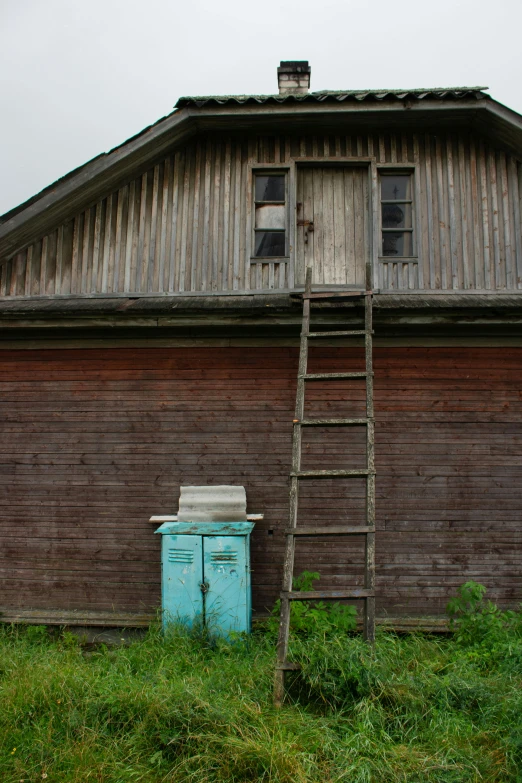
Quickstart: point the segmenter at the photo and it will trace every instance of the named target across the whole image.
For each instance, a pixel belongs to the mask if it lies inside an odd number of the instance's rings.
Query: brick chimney
[[[281,61],[280,65],[277,70],[278,76],[279,95],[296,94],[304,94],[309,93],[311,68],[308,61]]]

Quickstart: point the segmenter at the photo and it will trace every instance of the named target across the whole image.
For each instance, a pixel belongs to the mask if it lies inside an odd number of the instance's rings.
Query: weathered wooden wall
[[[297,358],[296,348],[208,348],[86,349],[0,352],[1,443],[0,448],[0,607],[136,611],[158,606],[160,598],[159,542],[147,520],[151,514],[175,513],[180,484],[235,483],[246,485],[249,511],[266,514],[253,535],[254,604],[258,610],[273,602],[279,590],[284,541],[281,530],[287,523],[287,490]],[[520,567],[522,499],[522,348],[411,348],[391,347],[375,349],[375,397],[377,416],[377,588],[379,612],[393,615],[439,613],[454,588],[470,578],[487,584],[492,598],[508,604],[522,599]],[[326,481],[307,484],[301,500],[306,519],[333,523],[357,519],[363,503],[362,487],[354,480],[344,487]],[[331,539],[298,552],[298,568],[312,567],[323,573],[323,585],[343,584],[342,573],[360,584],[362,546]],[[326,444],[314,427],[304,445],[305,465],[355,466],[362,455],[363,433],[331,431]],[[314,384],[308,399],[311,413],[356,413],[362,403],[362,389],[341,381],[338,388]],[[325,348],[311,355],[311,370],[344,369],[363,361],[357,349]]]
[[[381,289],[478,290],[518,289],[522,287],[521,166],[514,158],[473,136],[440,134],[436,135],[410,135],[370,134],[362,136],[261,137],[247,141],[233,138],[202,138],[182,149],[0,266],[0,296],[72,294],[169,292],[280,289],[293,285],[288,263],[250,263],[247,240],[251,231],[251,208],[247,174],[249,163],[281,164],[304,158],[375,157],[378,164],[417,165],[416,190],[418,262],[379,261],[378,284]]]

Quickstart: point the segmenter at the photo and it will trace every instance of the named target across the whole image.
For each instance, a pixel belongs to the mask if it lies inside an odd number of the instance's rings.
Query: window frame
[[[290,262],[290,249],[291,245],[290,234],[290,167],[273,164],[256,164],[251,167],[251,181],[250,196],[251,210],[250,263],[279,263]],[[257,201],[255,192],[256,186],[256,178],[258,176],[284,176],[285,201]],[[269,256],[255,256],[256,234],[262,232],[267,233],[271,231],[278,233],[284,233],[285,239],[285,255]],[[283,206],[285,210],[285,225],[283,229],[270,229],[256,228],[256,207],[261,204]]]
[[[377,257],[379,261],[389,263],[405,261],[413,262],[418,261],[418,238],[419,228],[417,222],[417,212],[416,205],[417,199],[416,166],[402,166],[395,164],[377,167],[378,180],[377,185],[377,193],[378,199],[377,204],[379,233],[378,240]],[[382,205],[395,203],[411,204],[411,228],[383,228]],[[393,176],[409,176],[411,180],[411,199],[382,200],[382,177]],[[383,255],[383,237],[384,233],[410,233],[412,237],[412,255]]]

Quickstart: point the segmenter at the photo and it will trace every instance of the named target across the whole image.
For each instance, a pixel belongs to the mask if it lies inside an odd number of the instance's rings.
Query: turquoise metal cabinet
[[[180,621],[190,626],[195,622],[204,622],[213,632],[227,635],[231,632],[249,632],[251,627],[250,534],[254,524],[246,521],[229,523],[223,522],[188,523],[180,522],[166,522],[156,532],[162,535],[162,605],[164,626],[173,621]]]

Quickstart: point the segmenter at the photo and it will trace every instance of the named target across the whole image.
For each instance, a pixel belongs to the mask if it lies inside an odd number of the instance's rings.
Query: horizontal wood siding
[[[378,287],[388,290],[510,290],[522,288],[521,181],[520,162],[472,135],[370,134],[366,135],[238,138],[199,138],[0,266],[0,296],[72,294],[147,293],[273,289],[287,288],[293,279],[287,263],[250,264],[249,254],[251,225],[248,164],[285,164],[305,158],[332,159],[341,157],[374,158],[378,165],[416,166],[415,194],[417,262],[379,261],[378,266]]]
[[[144,349],[0,351],[0,412],[3,437],[0,446],[0,607],[11,608],[141,612],[158,606],[160,599],[160,543],[147,519],[153,514],[175,513],[181,484],[244,484],[250,511],[266,514],[252,534],[253,593],[256,610],[272,605],[279,591],[288,511],[288,476],[298,351],[291,348],[152,348]],[[377,601],[379,614],[433,614],[443,612],[447,597],[463,582],[472,578],[487,585],[491,598],[508,605],[522,600],[522,578],[520,572],[522,497],[522,348],[410,348],[388,347],[375,350],[375,376],[377,483]],[[305,482],[300,499],[304,523],[337,524],[362,522],[364,495],[359,479],[348,482]],[[331,539],[297,545],[297,569],[320,570],[322,587],[362,584],[362,542]],[[324,433],[312,427],[303,442],[304,466],[356,467],[364,461],[364,434],[358,427]],[[307,399],[309,414],[358,414],[363,404],[363,389],[352,382],[324,385],[315,382]],[[363,359],[357,348],[311,350],[311,372],[361,367]]]

